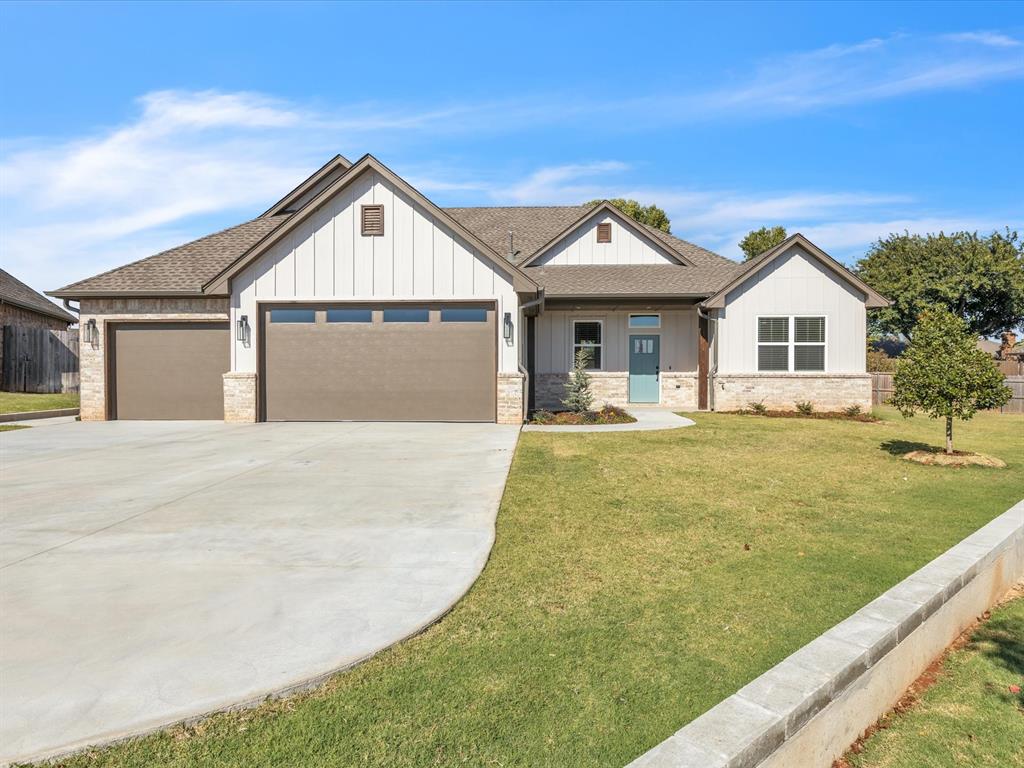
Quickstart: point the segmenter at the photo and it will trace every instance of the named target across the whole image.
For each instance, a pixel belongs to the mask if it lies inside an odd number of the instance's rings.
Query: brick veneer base
[[[660,377],[660,403],[649,404],[694,411],[697,407],[697,376],[695,372],[661,372]],[[629,406],[629,372],[594,371],[590,375],[595,408],[607,404],[622,407]],[[569,373],[538,374],[536,386],[537,408],[555,410],[565,409],[562,401],[565,396],[565,388],[569,378]]]
[[[223,375],[224,399],[224,421],[232,423],[255,423],[257,419],[257,374],[252,372],[228,372]]]
[[[715,377],[714,388],[714,409],[720,411],[740,410],[747,407],[752,402],[763,402],[766,407],[777,410],[795,410],[796,402],[809,401],[819,411],[836,411],[856,404],[865,410],[871,410],[871,374],[794,375],[790,374],[720,374]]]
[[[524,420],[524,393],[525,375],[518,373],[499,373],[497,377],[497,422],[501,424],[522,424]]]

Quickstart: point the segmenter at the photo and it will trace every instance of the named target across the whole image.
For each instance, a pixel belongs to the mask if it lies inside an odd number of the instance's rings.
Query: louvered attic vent
[[[597,243],[611,243],[611,223],[599,223],[597,226]]]
[[[361,231],[363,236],[380,236],[384,235],[384,206],[380,204],[373,205],[363,205],[361,208]]]

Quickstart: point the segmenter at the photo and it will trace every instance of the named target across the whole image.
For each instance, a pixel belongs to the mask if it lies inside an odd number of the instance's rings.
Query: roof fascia
[[[636,222],[606,200],[595,207],[587,211],[579,218],[556,235],[537,251],[518,265],[524,267],[534,263],[573,232],[601,213],[609,213],[632,232],[657,250],[667,255],[676,261],[686,266],[694,266],[692,262],[680,253],[654,237]]]
[[[433,216],[473,246],[481,255],[511,277],[514,290],[533,293],[539,289],[539,284],[513,264],[499,255],[489,246],[372,155],[366,154],[346,170],[344,174],[323,190],[302,209],[294,214],[203,286],[203,293],[219,293],[230,294],[230,279],[266,252],[276,243],[312,215],[314,211],[367,171],[377,172],[387,180],[429,211]]]
[[[774,261],[795,245],[799,246],[822,265],[862,293],[867,308],[879,308],[889,306],[892,302],[870,287],[843,265],[831,257],[800,233],[795,233],[781,243],[753,260],[732,280],[701,305],[705,308],[716,309],[725,307],[727,294]]]
[[[304,194],[327,175],[340,167],[344,170],[348,170],[352,166],[351,162],[341,154],[337,154],[305,180],[258,217],[263,218],[280,214],[290,205]]]
[[[58,289],[60,290],[44,292],[47,296],[72,299],[85,298],[109,298],[142,297],[167,298],[174,297],[191,297],[198,298],[224,296],[228,294],[219,294],[210,292],[177,290],[123,290],[95,289],[83,291],[78,291],[71,289]]]
[[[64,321],[72,322],[77,322],[76,318],[54,305],[52,311],[28,304],[15,299],[5,298],[0,298],[0,305],[4,304],[16,307],[37,314],[43,315]]]

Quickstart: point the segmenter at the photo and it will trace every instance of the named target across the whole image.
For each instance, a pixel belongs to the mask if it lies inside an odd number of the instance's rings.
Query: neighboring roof
[[[993,357],[995,357],[1001,348],[1001,343],[985,338],[979,338],[977,342],[977,349]]]
[[[41,314],[71,323],[77,322],[77,318],[59,307],[42,295],[4,270],[0,268],[0,303],[9,304],[23,309]]]
[[[203,284],[244,254],[291,217],[283,215],[255,219],[78,282],[48,293],[54,296],[75,297],[93,295],[128,294],[166,295],[201,293]]]
[[[865,295],[865,304],[867,308],[877,308],[889,306],[890,301],[870,287],[849,270],[815,245],[800,233],[795,233],[778,245],[744,264],[726,285],[720,289],[702,305],[708,308],[720,308],[724,306],[727,294],[743,283],[748,278],[770,264],[797,244],[812,257],[843,280],[852,285]]]
[[[727,278],[724,270],[668,264],[643,264],[639,265],[548,265],[536,267],[525,267],[525,271],[543,287],[546,298],[573,297],[581,298],[596,297],[650,296],[654,297],[687,296],[706,298]]]
[[[389,183],[398,188],[478,250],[481,256],[511,274],[515,290],[536,290],[537,286],[525,273],[505,258],[386,166],[370,154],[366,154],[314,197],[299,211],[289,217],[282,227],[277,228],[257,245],[232,262],[203,285],[203,291],[216,294],[226,292],[231,278],[264,253],[289,232],[311,216],[321,204],[330,199],[342,189],[364,173],[372,170],[387,179]]]
[[[352,163],[341,154],[337,154],[281,199],[260,216],[266,217],[295,212],[289,208],[304,195],[333,173],[342,173],[351,167]]]

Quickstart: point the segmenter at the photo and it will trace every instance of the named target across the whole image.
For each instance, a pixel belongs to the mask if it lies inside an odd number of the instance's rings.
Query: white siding
[[[471,245],[432,217],[429,212],[377,174],[367,171],[323,205],[267,253],[232,280],[232,322],[246,314],[253,332],[249,346],[233,341],[232,370],[255,372],[258,343],[257,302],[279,301],[458,300],[482,299],[498,301],[499,371],[518,371],[516,343],[507,344],[501,336],[501,318],[506,311],[518,318],[518,300],[511,283],[511,275],[476,252]],[[359,205],[382,202],[385,207],[385,236],[364,238],[360,233]]]
[[[623,226],[615,217],[606,214],[594,218],[566,236],[563,240],[532,265],[627,264],[675,264],[680,263],[662,248],[654,245]],[[597,227],[599,223],[611,223],[611,243],[597,243]]]
[[[536,357],[537,373],[565,373],[572,368],[572,320],[599,320],[603,322],[603,370],[610,372],[628,372],[628,335],[633,334],[655,334],[661,337],[660,347],[661,371],[696,372],[697,366],[698,329],[696,311],[692,309],[650,311],[637,309],[628,311],[614,310],[547,310],[538,317],[536,325]],[[628,328],[628,315],[632,314],[661,314],[661,325],[660,329]]]
[[[767,315],[821,315],[826,317],[826,373],[865,373],[866,313],[863,296],[854,288],[795,246],[727,295],[725,308],[717,312],[718,374],[757,373],[756,348],[757,317]]]

